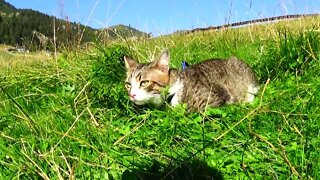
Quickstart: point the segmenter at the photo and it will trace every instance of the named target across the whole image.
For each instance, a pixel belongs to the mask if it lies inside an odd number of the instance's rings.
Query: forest
[[[142,37],[147,37],[147,34],[129,26],[121,25],[112,26],[108,28],[100,29],[96,29],[74,22],[70,22],[67,16],[61,19],[30,9],[17,9],[13,6],[3,0],[0,0],[0,43],[22,48],[26,50],[34,51],[39,50],[52,50],[55,44],[58,49],[62,49],[74,47],[75,44],[79,46],[88,42],[99,41],[104,42],[119,38]],[[54,37],[56,38],[56,42],[54,43]]]

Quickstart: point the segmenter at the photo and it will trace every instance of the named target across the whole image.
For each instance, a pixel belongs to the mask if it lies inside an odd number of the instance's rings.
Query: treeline
[[[32,10],[25,9],[27,10],[20,10],[10,14],[1,13],[0,20],[0,43],[15,46],[19,46],[29,50],[49,49],[53,49],[53,38],[55,32],[56,42],[57,47],[68,47],[75,44],[80,44],[84,42],[92,41],[95,31],[89,27],[86,27],[82,25],[61,20],[54,17],[46,15],[42,13]]]
[[[0,0],[0,44],[5,44],[23,48],[25,50],[35,51],[44,49],[52,51],[55,44],[58,49],[66,49],[77,47],[87,42],[100,41],[104,43],[117,38],[122,37],[120,38],[141,37],[148,38],[152,34],[147,34],[129,26],[119,25],[111,27],[106,29],[98,30],[92,28],[78,23],[69,22],[67,18],[65,20],[44,14],[40,12],[28,9],[18,9],[3,0]]]

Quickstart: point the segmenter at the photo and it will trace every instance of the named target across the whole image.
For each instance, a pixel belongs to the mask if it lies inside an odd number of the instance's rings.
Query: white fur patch
[[[248,88],[246,96],[246,102],[250,102],[249,103],[253,102],[255,96],[258,92],[259,91],[259,87],[257,85],[251,84]]]
[[[176,106],[180,103],[180,99],[183,88],[183,83],[180,82],[180,80],[177,80],[169,89],[169,95],[174,95],[170,103],[172,107]]]
[[[134,98],[130,97],[130,98],[134,103],[138,105],[142,105],[146,104],[151,103],[157,106],[159,106],[163,103],[163,99],[160,94],[154,94],[150,92],[145,91],[144,89],[140,88],[140,84],[134,80],[132,80],[131,83],[132,88],[131,86],[130,94],[135,94]]]

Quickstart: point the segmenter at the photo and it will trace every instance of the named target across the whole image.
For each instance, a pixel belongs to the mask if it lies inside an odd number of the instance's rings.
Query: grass
[[[14,70],[11,68],[15,68],[17,66],[23,66],[27,64],[34,63],[46,63],[50,60],[50,56],[48,55],[44,52],[29,53],[19,52],[7,52],[5,49],[3,45],[1,46],[0,47],[0,67],[3,69],[9,69]]]
[[[319,18],[307,18],[299,20],[284,21],[274,24],[260,25],[220,31],[195,33],[186,36],[182,35],[165,36],[146,41],[119,42],[106,46],[96,44],[85,52],[76,52],[62,53],[57,60],[49,60],[44,63],[35,61],[10,67],[1,65],[0,79],[0,179],[67,179],[177,179],[214,177],[218,179],[318,179],[320,175],[319,101],[320,77],[320,51]],[[191,65],[207,58],[237,56],[250,64],[258,75],[261,86],[261,91],[253,104],[240,104],[211,109],[202,114],[196,113],[187,113],[185,107],[172,108],[168,106],[163,109],[145,108],[138,108],[131,104],[124,89],[124,70],[122,56],[126,54],[144,61],[159,53],[163,48],[169,48],[173,67],[180,68],[180,61],[187,60]]]

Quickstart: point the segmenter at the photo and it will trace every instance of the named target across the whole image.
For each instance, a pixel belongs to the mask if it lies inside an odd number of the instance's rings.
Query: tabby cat
[[[258,86],[256,78],[251,68],[245,62],[241,61],[234,57],[227,60],[219,59],[210,59],[197,64],[192,65],[182,70],[178,70],[169,68],[169,53],[166,48],[161,54],[158,60],[144,64],[139,63],[135,60],[127,57],[124,57],[127,74],[125,85],[131,101],[138,105],[151,104],[159,106],[167,101],[173,106],[180,104],[186,104],[190,111],[203,111],[207,106],[215,107],[226,104],[241,102],[252,102],[256,93],[258,92]]]

